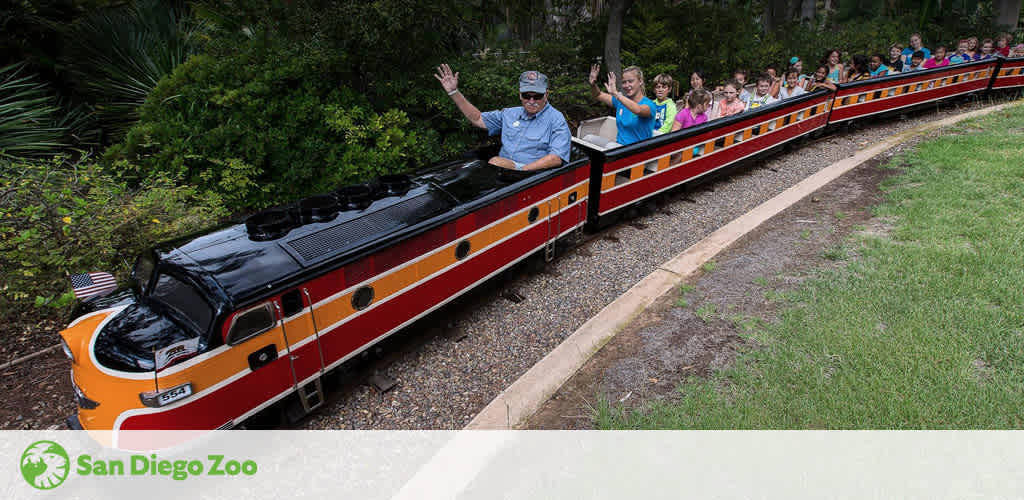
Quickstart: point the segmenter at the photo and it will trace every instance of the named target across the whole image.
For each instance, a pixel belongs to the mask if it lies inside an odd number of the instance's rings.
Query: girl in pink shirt
[[[672,129],[673,132],[679,130],[701,124],[706,122],[708,118],[706,112],[712,98],[711,93],[703,89],[694,89],[689,94],[687,98],[687,107],[677,113]]]
[[[746,104],[738,98],[740,89],[742,91],[742,86],[735,80],[731,80],[725,84],[723,92],[725,98],[719,101],[719,116],[720,118],[740,113],[745,110]]]
[[[928,69],[946,66],[949,64],[949,60],[945,58],[946,52],[946,48],[943,46],[938,46],[933,53],[933,57],[927,60],[922,64],[923,68]]]

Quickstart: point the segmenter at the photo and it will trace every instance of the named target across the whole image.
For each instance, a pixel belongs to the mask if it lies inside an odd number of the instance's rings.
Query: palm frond
[[[0,152],[22,156],[43,156],[57,153],[65,144],[63,140],[65,129],[54,123],[59,109],[56,99],[45,84],[40,82],[36,75],[27,73],[25,63],[16,63],[0,69]]]
[[[200,35],[206,32],[206,23],[186,17],[183,9],[172,2],[144,0],[129,6],[96,11],[71,27],[67,37],[70,42],[69,56],[66,62],[72,74],[81,85],[79,90],[92,102],[96,103],[95,112],[101,126],[112,134],[111,140],[117,140],[138,120],[138,110],[157,83],[198,49]]]

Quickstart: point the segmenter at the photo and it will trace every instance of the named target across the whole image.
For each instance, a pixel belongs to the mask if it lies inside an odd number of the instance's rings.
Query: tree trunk
[[[1006,26],[1012,29],[1016,29],[1019,20],[1021,7],[1021,0],[995,0],[994,5],[997,14],[996,19],[997,24],[1001,26]]]
[[[609,20],[606,35],[604,51],[605,62],[609,72],[612,72],[621,77],[622,64],[621,61],[621,46],[622,32],[625,14],[632,3],[632,0],[610,0],[607,4],[609,15]]]
[[[815,18],[816,12],[816,0],[802,0],[801,5],[801,13],[800,17],[801,23],[806,22],[812,24]]]
[[[765,10],[763,20],[764,34],[768,34],[773,32],[786,21],[786,17],[788,8],[788,4],[787,0],[765,0]]]

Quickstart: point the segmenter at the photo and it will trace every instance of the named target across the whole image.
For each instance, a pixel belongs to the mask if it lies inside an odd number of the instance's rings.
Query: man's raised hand
[[[442,64],[437,68],[437,72],[434,76],[441,84],[445,91],[450,93],[454,91],[458,88],[458,79],[459,73],[453,73],[450,67],[446,64]]]

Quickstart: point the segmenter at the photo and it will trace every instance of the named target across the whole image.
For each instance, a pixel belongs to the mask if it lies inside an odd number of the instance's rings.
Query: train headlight
[[[74,363],[75,359],[74,355],[70,347],[67,343],[65,339],[61,336],[60,341],[61,347],[66,356]]]
[[[171,388],[160,391],[152,391],[144,392],[139,394],[140,399],[143,404],[148,407],[158,408],[186,398],[193,394],[192,383],[186,383]]]
[[[74,379],[73,373],[72,372],[71,383],[77,404],[83,409],[89,410],[94,409],[99,406],[99,403],[88,398],[77,384]]]

